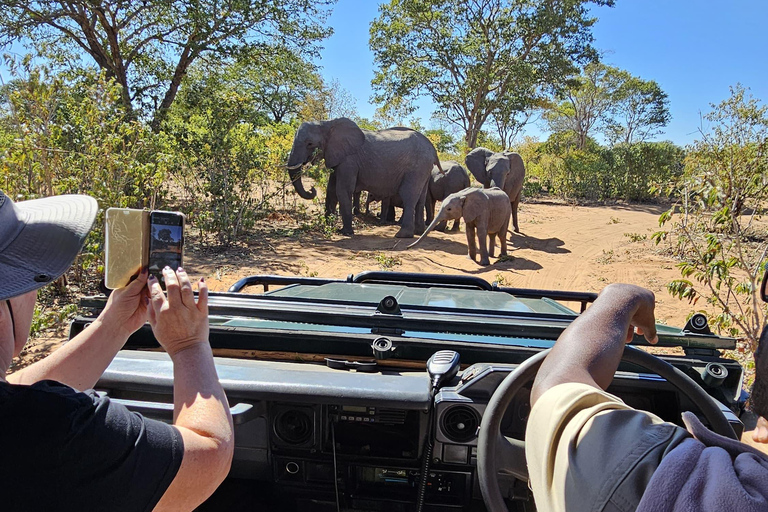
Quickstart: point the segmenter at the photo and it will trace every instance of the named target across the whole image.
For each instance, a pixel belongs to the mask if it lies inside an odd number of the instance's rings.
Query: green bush
[[[154,208],[163,204],[165,190],[164,183],[170,161],[164,136],[152,133],[142,122],[126,120],[119,101],[120,87],[100,73],[86,73],[74,79],[51,73],[47,68],[33,66],[27,61],[11,64],[12,80],[4,89],[0,140],[4,141],[0,158],[0,186],[12,199],[23,200],[62,194],[88,194],[98,201],[101,211],[95,226],[103,226],[103,211],[110,207]],[[76,265],[80,273],[74,277],[82,280],[82,273],[100,261],[103,247],[103,230],[97,228],[92,231]]]

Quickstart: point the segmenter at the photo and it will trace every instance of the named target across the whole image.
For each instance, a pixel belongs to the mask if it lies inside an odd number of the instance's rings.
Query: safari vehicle
[[[511,511],[536,510],[527,482],[522,442],[529,410],[529,393],[536,367],[563,329],[597,297],[591,293],[504,288],[475,277],[379,272],[366,272],[343,279],[270,276],[252,276],[237,282],[228,292],[210,294],[211,341],[220,378],[229,398],[235,426],[236,446],[231,475],[201,510],[260,510]],[[722,358],[719,350],[735,348],[735,340],[712,335],[703,316],[694,316],[683,329],[658,326],[661,347],[682,347],[683,355],[652,356],[630,347],[609,391],[631,404],[680,425],[680,412],[694,410],[714,431],[739,436],[744,427],[740,419],[746,396],[742,391],[743,370],[737,362]],[[147,326],[135,333],[101,378],[97,390],[149,417],[170,421],[172,412],[172,365]],[[86,298],[82,305],[95,315],[105,305],[105,298]],[[73,337],[95,317],[79,316],[70,327]],[[632,342],[643,346],[642,336]]]

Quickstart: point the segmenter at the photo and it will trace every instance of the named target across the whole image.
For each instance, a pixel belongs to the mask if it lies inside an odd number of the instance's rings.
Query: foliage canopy
[[[372,22],[370,43],[378,67],[373,82],[376,102],[388,103],[427,94],[438,105],[439,115],[464,130],[467,147],[475,147],[478,135],[486,121],[496,113],[500,116],[508,116],[535,105],[540,88],[558,86],[581,65],[597,57],[592,44],[591,27],[596,20],[589,16],[588,4],[613,5],[613,0],[554,0],[542,2],[523,0],[392,0],[380,7],[380,16]]]
[[[275,52],[286,51],[297,55],[314,56],[318,53],[317,42],[332,32],[322,24],[327,15],[326,7],[335,0],[147,0],[138,1],[110,0],[97,3],[86,0],[0,0],[0,46],[25,37],[33,43],[38,53],[62,64],[87,65],[94,63],[121,86],[121,101],[127,115],[147,115],[154,131],[158,131],[161,123],[175,98],[182,80],[194,62],[205,55],[220,60],[237,58],[258,62],[269,62]],[[91,61],[83,61],[82,55],[87,55]]]

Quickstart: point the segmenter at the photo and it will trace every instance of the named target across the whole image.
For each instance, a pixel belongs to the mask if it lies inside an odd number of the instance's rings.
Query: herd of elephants
[[[465,221],[469,258],[476,260],[479,245],[480,265],[489,265],[494,252],[495,238],[499,237],[502,256],[506,254],[507,235],[510,217],[515,231],[519,232],[517,211],[524,180],[525,166],[519,154],[512,152],[494,152],[485,148],[476,148],[465,157],[466,166],[484,188],[471,187],[468,172],[457,162],[439,160],[436,149],[427,137],[415,130],[399,127],[376,131],[364,130],[350,119],[340,118],[327,121],[303,123],[297,131],[286,167],[298,195],[305,199],[316,198],[315,187],[308,191],[303,186],[301,170],[304,165],[324,159],[326,168],[331,169],[326,194],[326,215],[335,213],[338,204],[343,224],[342,234],[353,235],[352,218],[354,208],[359,208],[360,191],[368,191],[368,201],[382,201],[382,223],[387,222],[391,207],[400,207],[403,211],[396,237],[411,238],[418,234],[422,235],[411,247],[421,242],[432,229],[444,230],[449,220],[455,220],[452,230],[458,230],[459,218]],[[436,201],[442,201],[439,213],[434,212]]]

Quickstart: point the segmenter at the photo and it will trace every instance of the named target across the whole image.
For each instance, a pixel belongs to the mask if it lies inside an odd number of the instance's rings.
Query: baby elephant
[[[475,261],[476,256],[475,235],[476,230],[481,256],[480,265],[490,265],[489,256],[494,256],[495,236],[499,235],[501,248],[500,255],[507,255],[507,243],[506,239],[511,213],[511,206],[508,195],[502,190],[498,188],[483,189],[470,187],[450,195],[442,202],[440,210],[427,229],[416,242],[407,247],[411,248],[420,243],[440,222],[463,218],[466,224],[466,232],[469,258]],[[490,252],[486,240],[490,238]]]

